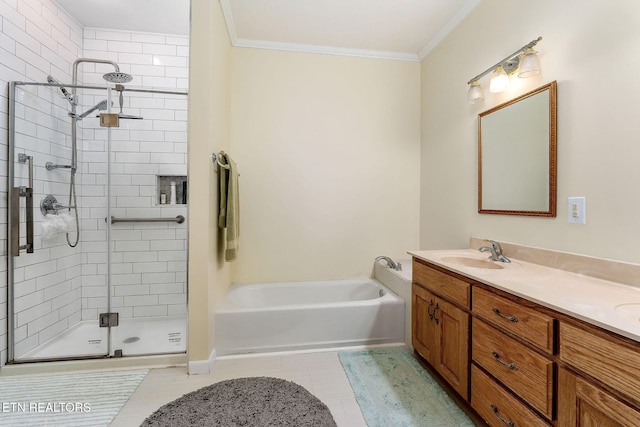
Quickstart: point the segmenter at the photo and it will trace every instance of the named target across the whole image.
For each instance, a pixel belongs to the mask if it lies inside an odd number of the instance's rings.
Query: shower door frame
[[[112,352],[111,331],[111,326],[107,326],[107,341],[106,352],[93,355],[71,355],[59,357],[28,359],[15,359],[15,323],[14,256],[10,249],[14,237],[12,229],[15,224],[12,218],[11,212],[8,208],[7,222],[7,363],[13,364],[67,360],[96,359],[109,358]],[[82,84],[78,85],[55,83],[25,82],[18,81],[9,81],[8,134],[8,172],[7,181],[8,207],[14,190],[15,170],[15,147],[16,117],[15,105],[16,101],[16,86],[38,86],[107,90],[107,98],[111,100],[113,88],[109,86],[89,85]],[[107,311],[111,312],[112,297],[111,292],[111,258],[112,250],[111,221],[107,221],[107,227],[107,305]],[[108,127],[107,150],[107,218],[111,218],[111,129]],[[127,88],[127,92],[134,92],[173,95],[185,95],[188,100],[189,91],[181,91],[134,88]],[[185,292],[188,292],[188,281],[187,279]],[[109,102],[109,112],[111,112],[111,103]],[[21,222],[18,217],[18,228]]]
[[[19,214],[18,215],[18,224],[14,224],[13,216],[10,207],[19,211],[20,207],[12,207],[11,202],[14,190],[15,172],[15,154],[16,112],[15,107],[16,101],[16,86],[39,86],[64,88],[105,90],[110,101],[112,88],[108,86],[88,85],[76,85],[56,83],[49,83],[14,81],[9,81],[8,112],[8,139],[7,208],[7,363],[25,363],[66,360],[103,358],[108,357],[111,345],[110,340],[110,326],[107,335],[106,352],[93,355],[68,356],[48,358],[39,358],[27,360],[15,360],[15,324],[14,255],[10,249],[14,238],[13,233],[14,225],[19,229],[20,225]],[[110,254],[111,224],[107,224],[107,258]],[[109,216],[111,207],[109,201],[110,183],[107,183],[107,213]],[[111,297],[107,298],[108,311],[110,311]],[[110,147],[111,134],[109,129],[107,142]],[[109,279],[107,282],[107,293],[109,296],[110,286]],[[109,261],[107,261],[107,268],[110,268]],[[110,160],[108,160],[108,168],[110,168]],[[34,167],[31,162],[30,167]]]

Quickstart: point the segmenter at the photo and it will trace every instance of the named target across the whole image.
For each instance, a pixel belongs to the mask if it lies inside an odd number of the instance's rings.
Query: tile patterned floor
[[[338,426],[353,427],[367,427],[353,393],[351,387],[338,358],[337,352],[320,352],[283,355],[268,355],[248,357],[222,358],[217,360],[211,373],[206,375],[187,375],[185,367],[159,369],[152,369],[124,407],[110,425],[114,427],[127,427],[138,425],[148,416],[161,406],[187,393],[216,382],[235,378],[253,376],[267,376],[280,378],[292,381],[304,387],[325,403],[329,407]]]

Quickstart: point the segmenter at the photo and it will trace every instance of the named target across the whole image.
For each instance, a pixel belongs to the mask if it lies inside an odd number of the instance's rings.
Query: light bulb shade
[[[504,69],[500,64],[494,71],[490,83],[490,92],[495,93],[501,92],[506,89],[509,83],[509,78]]]
[[[470,87],[468,93],[468,102],[473,104],[474,103],[483,101],[484,97],[482,88],[478,81],[475,81],[470,84]]]
[[[535,76],[541,73],[541,69],[539,59],[536,52],[533,48],[528,48],[524,53],[524,55],[521,61],[518,73],[518,77],[522,78],[526,78]]]

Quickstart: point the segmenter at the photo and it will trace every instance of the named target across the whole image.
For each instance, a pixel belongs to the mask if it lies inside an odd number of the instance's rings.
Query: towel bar
[[[217,154],[215,153],[211,153],[212,161],[216,163],[220,166],[225,169],[229,169],[230,168],[229,165],[222,164],[220,161],[220,157],[225,154],[224,151],[219,151],[221,152]]]

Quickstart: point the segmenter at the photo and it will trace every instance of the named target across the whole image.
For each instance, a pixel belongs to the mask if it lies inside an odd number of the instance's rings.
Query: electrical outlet
[[[586,224],[586,197],[568,197],[568,222],[575,224]]]

